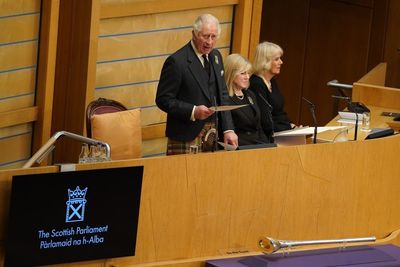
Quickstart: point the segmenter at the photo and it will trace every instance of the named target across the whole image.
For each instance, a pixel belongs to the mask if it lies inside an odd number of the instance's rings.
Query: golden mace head
[[[274,253],[275,252],[279,250],[282,246],[280,242],[279,241],[269,237],[263,237],[259,240],[258,245],[261,249],[263,253],[268,254]]]

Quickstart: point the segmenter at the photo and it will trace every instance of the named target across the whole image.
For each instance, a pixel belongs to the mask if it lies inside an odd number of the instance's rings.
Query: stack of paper
[[[362,124],[363,114],[356,113],[351,112],[347,112],[339,111],[339,113],[340,119],[336,121],[340,123],[355,124],[356,122],[356,114],[357,114],[358,120],[358,124]]]

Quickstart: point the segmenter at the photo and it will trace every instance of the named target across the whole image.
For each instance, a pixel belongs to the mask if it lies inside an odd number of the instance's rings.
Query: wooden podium
[[[144,171],[136,250],[136,256],[68,264],[64,266],[203,266],[207,259],[224,258],[230,255],[240,256],[260,253],[256,243],[260,236],[265,235],[280,239],[301,240],[375,236],[382,238],[400,227],[400,188],[398,154],[400,150],[400,134],[375,140],[282,147],[239,151],[149,158],[102,163],[76,165],[77,170],[109,168],[144,165]],[[1,261],[4,257],[4,242],[6,235],[12,175],[58,172],[58,166],[0,171],[0,221]],[[400,98],[400,90],[371,85],[367,90],[382,94],[380,107],[392,110],[400,110],[400,99],[387,106],[383,106],[386,93],[394,95],[387,99]],[[369,105],[375,105],[374,98],[370,99],[355,87],[355,101],[362,101]],[[400,244],[400,240],[394,239],[391,243]]]

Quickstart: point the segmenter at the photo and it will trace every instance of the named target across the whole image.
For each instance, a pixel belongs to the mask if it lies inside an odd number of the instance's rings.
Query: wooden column
[[[241,0],[235,8],[235,13],[234,26],[232,40],[232,53],[238,53],[246,57],[250,57],[254,52],[254,50],[259,41],[259,37],[261,21],[262,5],[262,0],[252,0],[254,1]]]
[[[55,71],[56,53],[58,28],[57,24],[59,15],[59,0],[44,0],[42,3],[42,10],[40,36],[39,59],[39,64],[37,82],[36,105],[38,108],[38,117],[35,123],[33,141],[32,155],[50,138],[53,100],[54,78]]]
[[[100,5],[98,0],[88,0],[84,1],[76,0],[61,0],[60,5],[59,33],[58,37],[57,58],[55,78],[55,85],[52,126],[52,133],[63,130],[82,135],[84,134],[84,129],[85,109],[87,105],[93,98],[96,64],[98,26]],[[65,162],[76,162],[80,148],[80,144],[73,140],[60,140],[57,145],[54,157],[54,163]]]

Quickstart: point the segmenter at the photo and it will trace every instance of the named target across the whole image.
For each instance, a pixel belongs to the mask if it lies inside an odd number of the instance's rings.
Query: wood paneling
[[[253,1],[252,14],[251,31],[249,43],[249,49],[248,56],[247,56],[250,60],[254,57],[255,49],[260,40],[260,36],[259,34],[261,27],[262,16],[263,0],[255,0]]]
[[[8,1],[10,0],[1,0],[0,5],[1,3],[0,16],[8,16],[12,14],[17,14],[28,13],[39,12],[40,10],[40,1],[34,0],[14,0]]]
[[[334,1],[316,1],[312,0],[310,8],[309,27],[306,46],[305,69],[303,83],[303,92],[302,96],[307,98],[316,105],[316,109],[317,119],[320,125],[324,125],[332,119],[332,112],[333,100],[331,97],[332,93],[332,89],[326,86],[327,82],[333,79],[336,79],[342,82],[351,84],[364,75],[367,71],[367,60],[368,56],[370,27],[372,16],[372,9],[354,5],[349,5]],[[302,106],[300,120],[303,124],[312,125],[312,118],[307,103],[302,102]]]
[[[386,85],[392,87],[400,88],[400,36],[399,32],[400,18],[400,1],[394,0],[390,0],[389,8],[388,21],[388,26],[386,35],[386,39],[385,54],[384,59],[388,64],[387,68]]]
[[[37,40],[33,40],[35,41],[22,42],[18,44],[9,45],[5,46],[0,46],[0,58],[1,56],[0,69],[1,71],[8,70],[12,70],[27,67],[31,67],[36,65],[37,59],[37,49],[38,47]]]
[[[20,15],[7,18],[3,18],[1,23],[2,27],[0,27],[0,43],[6,43],[19,41],[24,40],[24,41],[29,40],[37,39],[38,35],[39,25],[39,17],[40,19],[39,13],[34,13],[36,14],[31,14],[23,16]]]
[[[18,134],[20,135],[11,136],[6,138],[0,139],[0,146],[2,149],[2,151],[7,151],[7,153],[0,153],[0,163],[9,162],[13,162],[23,160],[27,160],[30,156],[31,148],[31,144],[32,134],[30,133]]]
[[[377,65],[374,68],[356,82],[358,83],[362,83],[366,84],[373,85],[385,86],[385,79],[387,68],[387,64],[385,63],[381,63]]]
[[[362,83],[353,83],[353,96],[354,100],[362,102],[367,105],[372,105],[380,107],[387,107],[387,109],[399,109],[400,97],[399,88],[392,88],[380,86],[371,85]]]
[[[27,108],[14,110],[12,111],[4,112],[0,113],[0,128],[16,125],[24,123],[36,121],[38,116],[38,108],[36,107],[29,107]]]
[[[12,111],[24,108],[32,107],[34,104],[34,93],[29,93],[31,94],[27,94],[18,96],[14,96],[9,98],[3,99],[0,102],[0,113],[5,112]]]
[[[334,104],[331,95],[335,93],[332,88],[325,86],[328,81],[335,79],[342,83],[352,84],[383,60],[387,24],[386,19],[389,0],[378,1],[374,0],[335,0],[319,1],[315,0],[303,1],[285,0],[283,1],[264,1],[263,10],[263,17],[260,35],[261,41],[266,40],[280,44],[284,50],[283,59],[284,63],[281,73],[277,78],[279,86],[285,97],[286,103],[286,109],[291,119],[296,122],[305,125],[312,124],[311,114],[301,97],[305,97],[317,105],[316,111],[318,123],[322,126],[335,115]],[[345,104],[341,103],[339,108],[343,108]],[[280,27],[275,26],[278,20]],[[286,16],[282,20],[282,14]]]
[[[1,86],[0,94],[0,98],[5,98],[14,96],[18,96],[28,94],[34,94],[35,90],[36,74],[36,68],[29,68],[31,69],[20,70],[22,71],[2,73],[0,76],[0,88]]]
[[[63,130],[82,135],[84,131],[85,110],[88,103],[93,99],[95,76],[95,65],[97,53],[97,46],[99,3],[97,0],[84,1],[74,0],[62,0],[60,3],[60,11],[57,53],[55,80],[55,89],[53,105],[52,133]],[[61,140],[57,148],[55,155],[55,162],[60,162],[61,159],[70,162],[76,161],[80,151],[79,143],[69,140]]]
[[[305,1],[287,0],[282,1],[264,1],[263,12],[260,36],[260,41],[269,41],[280,45],[284,51],[283,59],[283,64],[280,75],[276,77],[278,82],[279,87],[285,98],[285,108],[288,113],[291,120],[298,124],[299,120],[299,114],[302,91],[302,82],[304,70],[304,63],[308,25],[309,0]],[[286,19],[281,19],[283,14]],[[279,22],[279,26],[275,23]]]
[[[368,71],[375,67],[375,66],[383,61],[384,55],[385,45],[384,45],[387,28],[387,18],[388,14],[389,0],[380,0],[374,2],[373,14],[373,18],[371,27],[370,40],[370,45],[368,59]]]
[[[211,0],[193,1],[171,0],[166,1],[164,0],[149,0],[145,1],[139,0],[124,1],[114,0],[102,0],[101,16],[100,14],[101,19],[110,18],[139,15],[159,13],[188,10],[204,8],[208,8],[238,4],[240,0]]]
[[[55,76],[56,49],[57,45],[58,24],[59,12],[59,0],[44,0],[42,3],[42,10],[41,25],[40,38],[38,75],[37,76],[36,105],[38,108],[38,119],[34,127],[32,154],[34,154],[41,146],[45,144],[50,137],[51,133],[51,125],[53,109],[54,82]]]

